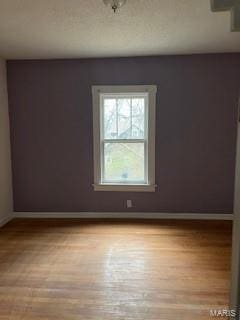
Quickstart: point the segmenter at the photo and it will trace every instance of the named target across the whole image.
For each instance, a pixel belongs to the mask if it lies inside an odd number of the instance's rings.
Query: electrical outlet
[[[132,208],[133,204],[132,206],[132,200],[127,200],[127,208]]]

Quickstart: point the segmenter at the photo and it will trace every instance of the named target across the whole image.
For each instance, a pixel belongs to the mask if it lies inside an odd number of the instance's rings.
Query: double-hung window
[[[99,191],[155,191],[155,114],[156,94],[157,90],[156,86],[92,86],[93,102],[94,154],[94,190]]]

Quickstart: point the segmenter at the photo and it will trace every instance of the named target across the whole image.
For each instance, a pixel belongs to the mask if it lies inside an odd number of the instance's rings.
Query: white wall
[[[5,61],[0,58],[0,226],[2,225],[11,218],[13,210],[12,191],[11,165],[10,148],[9,118],[8,111],[7,81],[6,80],[6,65]]]
[[[240,231],[239,233],[240,227],[240,121],[238,124],[237,154],[236,161],[236,167],[235,188],[234,211],[233,239],[232,248],[232,256],[231,285],[230,308],[237,311],[237,316],[231,318],[235,320],[239,319],[240,312],[239,308],[240,302]]]

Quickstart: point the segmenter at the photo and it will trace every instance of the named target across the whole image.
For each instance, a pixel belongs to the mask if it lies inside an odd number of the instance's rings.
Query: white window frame
[[[134,86],[92,86],[93,110],[93,124],[94,168],[94,182],[93,186],[95,191],[115,191],[138,192],[154,192],[156,187],[155,182],[155,138],[156,116],[156,100],[157,86],[153,85],[138,85]],[[142,96],[146,97],[145,104],[146,102],[145,111],[145,125],[146,135],[144,139],[135,141],[139,142],[143,140],[145,143],[145,182],[141,184],[123,183],[102,183],[102,161],[103,157],[102,150],[102,134],[101,132],[102,114],[101,110],[102,106],[102,102],[104,95],[128,96],[135,95]],[[127,143],[127,139],[123,141]]]

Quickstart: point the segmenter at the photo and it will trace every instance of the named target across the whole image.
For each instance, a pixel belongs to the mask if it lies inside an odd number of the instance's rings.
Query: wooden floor
[[[209,314],[209,309],[220,309],[228,307],[231,234],[231,222],[169,221],[136,222],[126,221],[111,221],[53,220],[37,220],[17,219],[0,229],[0,319],[19,320],[41,319],[52,320],[68,319],[97,320],[203,320],[212,319]]]

